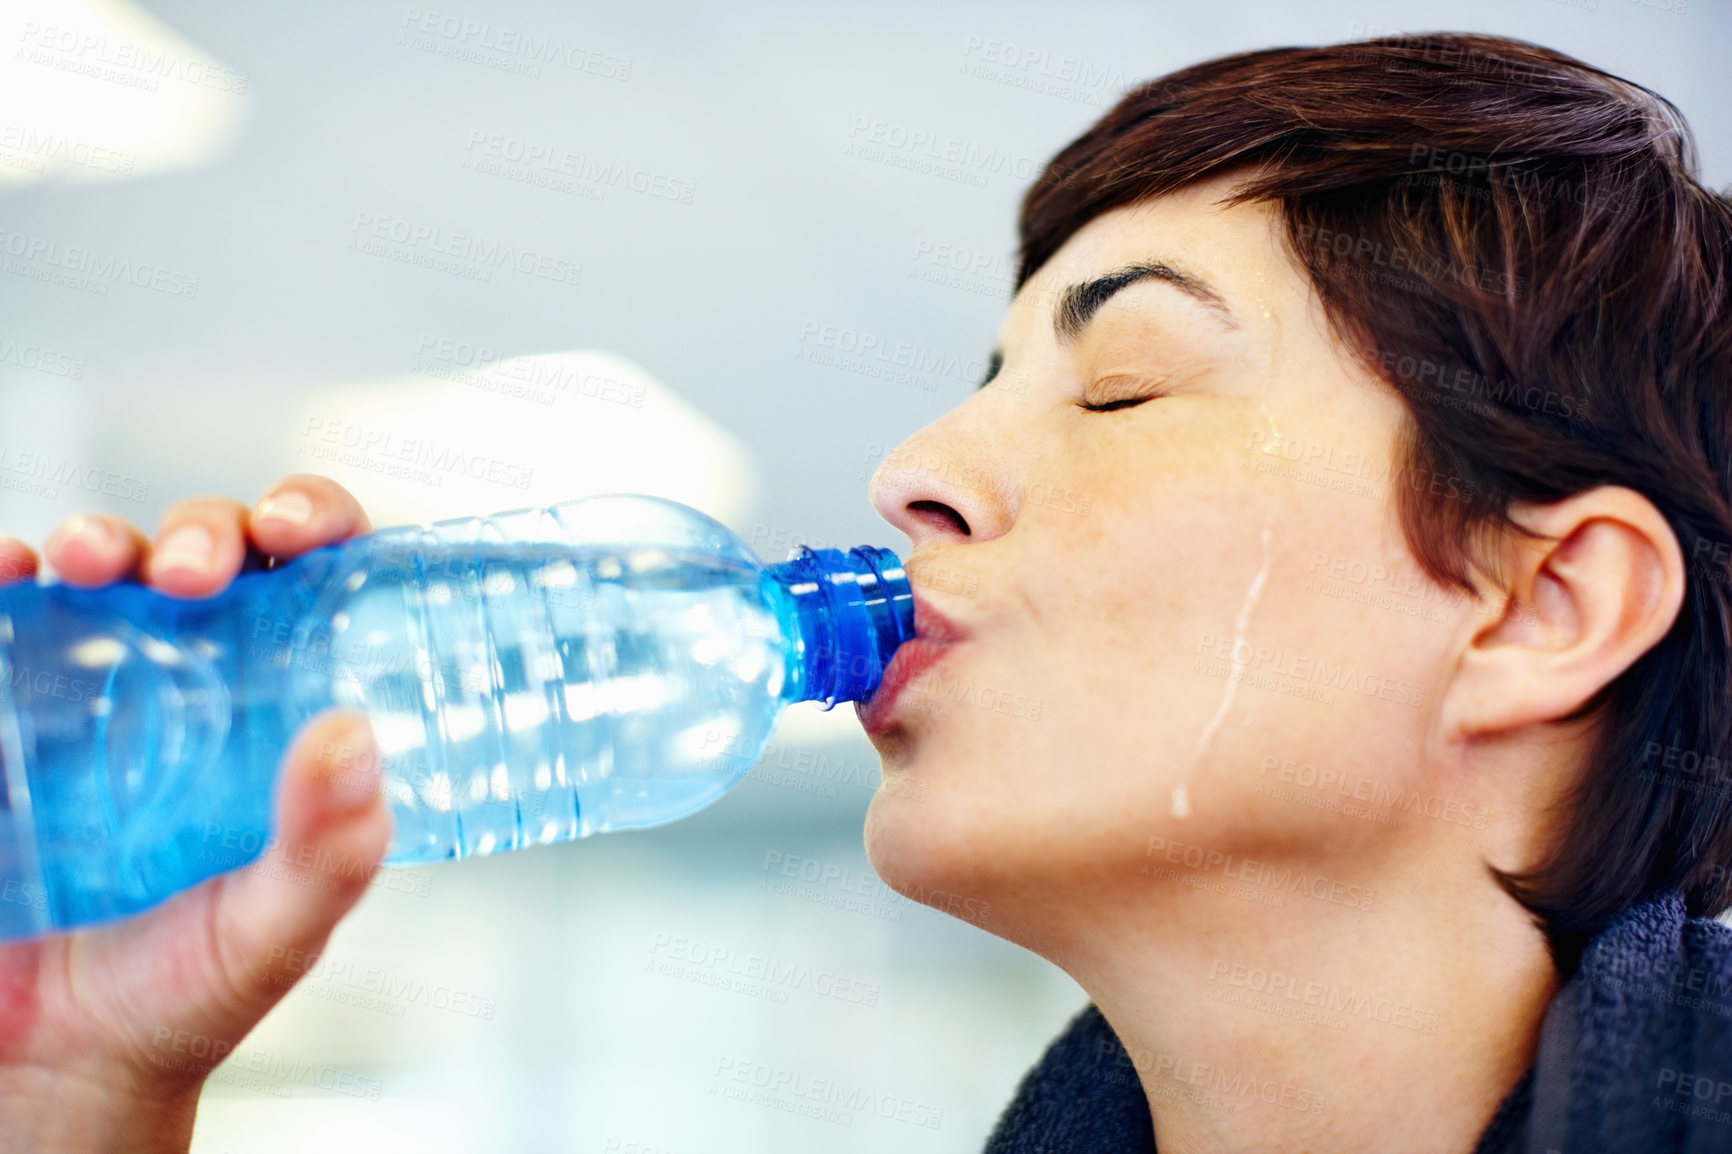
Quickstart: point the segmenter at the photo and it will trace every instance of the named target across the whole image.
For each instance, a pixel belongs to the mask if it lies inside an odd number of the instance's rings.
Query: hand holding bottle
[[[378,765],[365,717],[354,711],[328,711],[304,726],[285,755],[274,811],[276,846],[256,867],[210,879],[136,918],[97,928],[0,946],[0,1148],[24,1150],[186,1150],[203,1078],[299,980],[287,960],[318,954],[336,923],[354,906],[391,838],[391,814],[377,792]],[[251,510],[229,498],[196,498],[176,504],[164,516],[153,542],[121,518],[97,513],[70,518],[47,542],[43,553],[67,584],[93,587],[132,578],[179,597],[204,598],[222,591],[241,570],[371,531],[367,516],[352,495],[327,477],[296,475],[284,479]],[[0,537],[0,581],[33,580],[38,559],[24,543]],[[343,863],[329,877],[300,862]],[[41,894],[0,894],[10,901],[41,900]]]

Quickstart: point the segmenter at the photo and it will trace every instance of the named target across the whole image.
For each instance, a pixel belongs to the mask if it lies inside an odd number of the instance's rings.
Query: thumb
[[[335,925],[359,900],[388,847],[392,832],[391,811],[379,792],[381,761],[365,715],[353,710],[331,710],[309,721],[284,756],[276,804],[275,839],[263,857],[230,877],[216,900],[215,933],[237,996],[262,1013],[277,1001],[312,967]]]

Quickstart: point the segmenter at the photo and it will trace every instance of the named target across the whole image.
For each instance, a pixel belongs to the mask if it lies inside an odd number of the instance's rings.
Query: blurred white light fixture
[[[604,492],[644,492],[692,505],[740,532],[758,497],[759,473],[752,452],[743,442],[632,361],[601,351],[575,351],[494,359],[468,346],[424,348],[419,372],[329,386],[298,395],[278,445],[287,469],[330,475],[356,493],[377,527],[543,506]]]
[[[40,181],[92,183],[150,175],[194,167],[211,161],[237,136],[248,112],[250,77],[194,45],[139,5],[125,0],[8,0],[0,5],[0,43],[7,57],[0,69],[0,188]]]
[[[657,494],[699,508],[750,540],[748,521],[760,490],[760,473],[749,447],[633,362],[603,351],[579,351],[495,359],[469,346],[424,348],[421,373],[331,386],[301,395],[279,443],[284,469],[329,475],[356,493],[376,527],[542,506],[605,491]],[[862,732],[851,705],[825,711],[814,703],[798,703],[783,716],[777,739],[807,745],[859,742]]]

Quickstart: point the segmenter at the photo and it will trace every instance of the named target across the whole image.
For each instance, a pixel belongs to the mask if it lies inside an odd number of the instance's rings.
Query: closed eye
[[[1088,412],[1108,412],[1134,407],[1163,396],[1172,385],[1172,378],[1165,374],[1121,374],[1098,379],[1084,392],[1084,396],[1078,403],[1079,407]],[[1092,401],[1090,396],[1106,398]]]
[[[1079,407],[1090,412],[1108,412],[1136,406],[1157,398],[1151,396],[1123,398],[1099,403],[1090,402],[1086,400],[1079,402]]]

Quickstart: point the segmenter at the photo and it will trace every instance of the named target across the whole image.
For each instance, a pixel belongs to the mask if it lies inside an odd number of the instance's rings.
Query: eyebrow
[[[1064,290],[1054,310],[1054,331],[1062,343],[1074,342],[1087,327],[1099,310],[1119,291],[1142,281],[1153,280],[1170,284],[1212,310],[1227,328],[1238,330],[1238,322],[1220,293],[1205,280],[1163,261],[1150,261],[1127,266],[1097,278],[1071,285]],[[1002,369],[1003,359],[1001,350],[994,349],[977,391],[991,384]]]
[[[1077,339],[1104,305],[1118,292],[1134,284],[1151,280],[1170,284],[1207,307],[1229,328],[1238,329],[1238,323],[1221,294],[1203,279],[1163,261],[1152,261],[1128,266],[1094,279],[1071,285],[1064,290],[1054,310],[1054,330],[1061,342],[1068,343]]]

